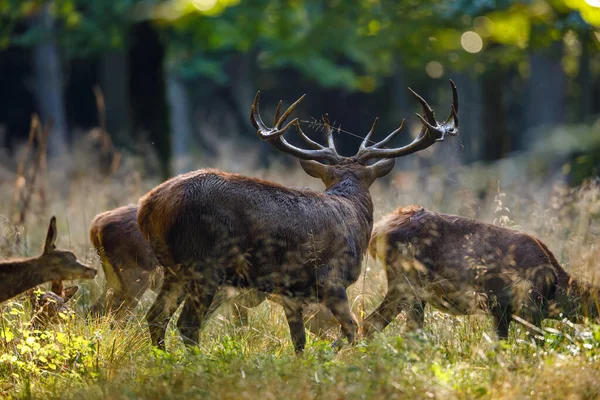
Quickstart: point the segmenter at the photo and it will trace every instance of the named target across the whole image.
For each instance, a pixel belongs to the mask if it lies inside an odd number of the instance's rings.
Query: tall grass
[[[102,291],[103,278],[101,273],[94,282],[81,282],[74,315],[65,315],[61,322],[45,331],[32,331],[28,301],[21,297],[2,305],[0,319],[0,394],[16,398],[124,398],[336,398],[578,398],[600,398],[600,327],[592,324],[574,325],[567,322],[546,321],[547,332],[542,343],[536,343],[517,325],[513,324],[509,341],[497,342],[487,316],[453,317],[427,308],[425,329],[411,333],[405,329],[402,316],[372,340],[334,352],[330,343],[309,335],[305,355],[295,357],[281,306],[266,302],[250,312],[249,326],[234,327],[225,313],[216,313],[202,332],[199,347],[186,349],[172,327],[167,334],[167,353],[152,348],[143,315],[154,294],[148,293],[139,308],[124,323],[109,317],[84,319],[85,309]],[[545,241],[568,271],[583,279],[594,280],[600,271],[597,263],[599,248],[600,187],[592,181],[573,189],[556,182],[537,183],[525,176],[503,185],[497,166],[473,166],[419,173],[401,172],[372,188],[377,218],[399,206],[416,203],[437,211],[455,213],[526,231]],[[87,236],[91,219],[97,213],[135,201],[158,181],[144,177],[137,161],[124,159],[121,175],[102,179],[81,169],[66,182],[48,185],[47,208],[31,215],[25,227],[13,225],[0,215],[0,256],[36,254],[41,247],[50,214],[58,216],[58,247],[72,249],[83,261],[101,269]],[[379,304],[386,290],[385,276],[379,264],[367,259],[363,275],[349,290],[353,310],[361,320]],[[229,164],[222,158],[208,164],[290,185],[320,189],[322,185],[297,168],[275,163],[268,169],[257,168],[252,162]],[[0,211],[10,208],[12,182],[8,179],[0,181]],[[15,235],[25,239],[15,246]]]

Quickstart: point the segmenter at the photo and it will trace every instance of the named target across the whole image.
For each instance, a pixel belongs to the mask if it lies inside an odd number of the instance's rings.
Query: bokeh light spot
[[[442,64],[440,62],[436,61],[431,61],[426,64],[425,70],[428,76],[432,78],[436,79],[440,78],[443,74],[444,72],[444,68]]]
[[[584,0],[586,1],[584,2],[593,7],[600,8],[600,0]]]
[[[483,41],[480,35],[473,31],[467,31],[462,34],[461,39],[461,44],[464,50],[470,53],[477,53],[481,51],[483,47]]]
[[[217,0],[192,0],[192,3],[194,7],[200,11],[208,11],[215,7]]]

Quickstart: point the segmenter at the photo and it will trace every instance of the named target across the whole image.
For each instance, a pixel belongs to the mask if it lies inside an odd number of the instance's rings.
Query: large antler
[[[459,124],[457,113],[458,113],[458,95],[456,86],[452,80],[449,81],[453,92],[453,102],[451,106],[451,112],[445,121],[440,123],[435,118],[434,112],[427,102],[409,87],[409,91],[415,96],[422,106],[423,110],[423,116],[417,113],[416,116],[421,120],[423,127],[418,136],[409,144],[403,147],[388,149],[383,147],[400,133],[404,126],[404,119],[399,128],[392,132],[387,137],[371,146],[367,146],[378,123],[378,119],[376,119],[371,129],[363,141],[356,156],[355,157],[362,163],[374,158],[392,158],[404,156],[424,149],[432,145],[436,142],[444,141],[446,135],[457,136]]]
[[[301,129],[297,118],[283,126],[286,120],[300,102],[304,99],[305,95],[302,96],[295,102],[280,116],[282,102],[280,101],[274,117],[274,126],[271,128],[265,125],[260,116],[259,107],[260,91],[258,91],[251,108],[250,118],[253,125],[257,130],[257,134],[261,140],[266,141],[274,147],[283,152],[304,160],[327,161],[334,164],[340,162],[340,157],[335,149],[332,136],[332,131],[327,117],[324,118],[326,129],[326,134],[329,147],[325,147],[307,137]],[[309,143],[315,150],[303,149],[299,148],[291,144],[284,139],[283,135],[292,125],[296,126],[298,132],[302,139]]]

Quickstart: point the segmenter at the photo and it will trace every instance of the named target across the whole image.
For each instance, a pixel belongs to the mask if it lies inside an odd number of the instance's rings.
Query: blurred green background
[[[447,78],[454,79],[460,91],[461,140],[440,151],[446,154],[428,162],[435,165],[450,156],[462,163],[491,162],[547,144],[557,127],[570,126],[542,160],[545,173],[559,172],[575,183],[599,173],[600,151],[600,53],[600,0],[444,0],[440,1],[330,0],[326,1],[274,0],[0,0],[0,163],[12,164],[20,145],[27,139],[31,114],[38,113],[43,123],[53,118],[48,151],[57,160],[97,125],[106,131],[119,151],[156,154],[155,174],[163,177],[203,166],[203,157],[215,157],[223,140],[235,143],[228,157],[239,157],[250,148],[260,148],[261,162],[267,162],[275,153],[256,138],[248,116],[255,91],[262,90],[262,111],[266,121],[280,98],[287,105],[304,93],[309,94],[296,114],[307,122],[326,113],[343,129],[361,137],[367,132],[376,116],[381,117],[379,136],[391,131],[406,117],[409,124],[403,140],[420,128],[412,114],[419,108],[406,89],[409,85],[430,102],[440,119],[448,114],[451,99]],[[359,142],[355,136],[340,134],[336,139],[343,154],[354,154]]]

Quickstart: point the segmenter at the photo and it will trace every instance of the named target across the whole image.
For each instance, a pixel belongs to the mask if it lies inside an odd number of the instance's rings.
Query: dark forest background
[[[365,0],[347,1],[241,0],[0,0],[0,163],[14,166],[14,156],[27,137],[32,113],[38,113],[43,123],[53,120],[49,141],[50,158],[61,159],[76,141],[98,125],[107,132],[119,151],[142,154],[154,152],[162,177],[203,166],[202,157],[214,155],[221,139],[235,140],[243,154],[248,146],[260,146],[268,163],[270,148],[257,140],[248,116],[255,91],[262,90],[263,115],[270,115],[280,98],[287,105],[304,93],[309,94],[297,112],[301,120],[311,121],[327,112],[339,127],[357,135],[365,135],[376,116],[380,116],[380,135],[395,129],[403,118],[414,123],[413,113],[419,109],[405,88],[409,86],[426,98],[443,117],[450,105],[449,77],[455,81],[460,91],[461,142],[452,146],[452,152],[462,163],[491,162],[531,148],[560,126],[578,126],[578,135],[599,135],[597,120],[600,115],[600,3],[596,0],[475,0],[409,1]],[[565,161],[577,164],[575,181],[597,174],[600,161],[600,137],[568,153]],[[360,139],[345,134],[336,139],[344,155],[354,153]]]

